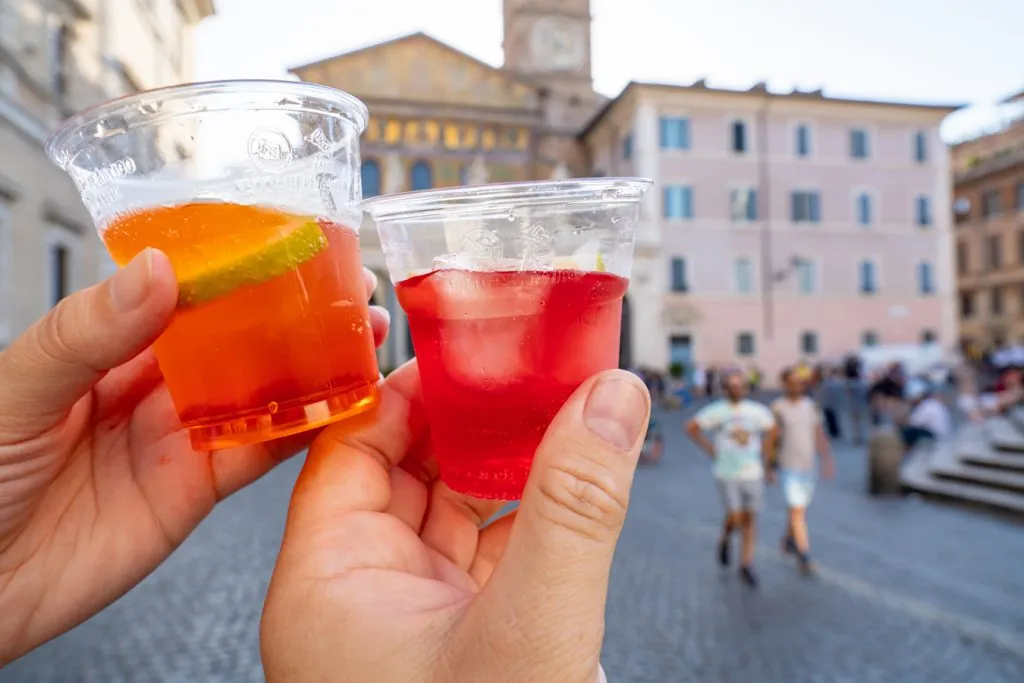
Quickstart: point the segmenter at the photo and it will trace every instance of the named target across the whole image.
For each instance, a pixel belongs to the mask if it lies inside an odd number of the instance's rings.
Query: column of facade
[[[663,315],[666,286],[666,264],[661,252],[660,197],[661,192],[660,173],[660,153],[658,135],[658,111],[654,103],[642,102],[637,107],[634,123],[634,151],[637,174],[652,180],[653,184],[643,199],[636,234],[636,247],[630,291],[633,362],[637,365],[659,369],[668,367],[668,346]]]

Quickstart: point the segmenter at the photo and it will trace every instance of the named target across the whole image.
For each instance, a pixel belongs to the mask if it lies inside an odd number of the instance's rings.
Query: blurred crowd
[[[839,362],[812,365],[800,359],[781,374],[792,374],[806,385],[808,393],[820,408],[828,436],[833,439],[848,437],[855,443],[863,443],[870,428],[886,425],[898,427],[909,449],[922,439],[942,440],[951,434],[958,414],[973,422],[1004,413],[1024,401],[1024,353],[1015,355],[1003,352],[990,354],[982,358],[960,360],[947,366],[932,368],[925,372],[909,373],[901,361],[867,367],[859,355],[851,354]],[[743,368],[735,366],[696,365],[684,369],[676,364],[667,373],[647,368],[637,368],[633,370],[647,385],[656,404],[668,409],[680,408],[721,395],[723,378],[738,373],[745,376],[751,392],[767,394],[764,375],[755,363]]]

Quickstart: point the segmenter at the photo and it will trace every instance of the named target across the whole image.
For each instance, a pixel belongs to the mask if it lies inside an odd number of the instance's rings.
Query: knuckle
[[[624,522],[629,496],[628,487],[624,485],[604,466],[585,456],[577,455],[549,466],[542,472],[538,483],[542,499],[541,512],[552,522],[579,534],[595,538],[604,538],[617,532]]]
[[[77,356],[73,330],[74,323],[73,314],[69,301],[66,297],[59,302],[40,322],[37,333],[37,348],[49,361],[65,362]]]

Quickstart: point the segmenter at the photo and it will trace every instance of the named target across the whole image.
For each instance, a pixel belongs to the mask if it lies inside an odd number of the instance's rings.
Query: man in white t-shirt
[[[730,564],[730,542],[733,531],[740,530],[742,535],[740,574],[743,581],[752,588],[757,586],[757,578],[752,566],[756,540],[756,515],[763,497],[764,462],[770,454],[762,453],[762,435],[775,429],[775,422],[771,412],[766,406],[746,398],[747,380],[743,373],[734,371],[725,376],[723,383],[727,398],[717,400],[700,410],[687,425],[687,433],[714,461],[714,473],[725,510],[725,519],[718,547],[719,562],[723,567]],[[714,441],[709,440],[705,432],[714,433]]]

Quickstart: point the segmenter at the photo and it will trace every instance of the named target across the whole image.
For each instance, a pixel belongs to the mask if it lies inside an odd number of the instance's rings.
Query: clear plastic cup
[[[359,136],[367,121],[366,106],[348,94],[327,87],[297,82],[237,81],[192,84],[145,92],[106,103],[70,118],[47,143],[48,156],[71,175],[113,260],[122,266],[147,247],[159,248],[169,257],[179,282],[179,302],[170,326],[153,347],[181,422],[189,430],[194,449],[207,450],[269,440],[363,412],[376,404],[378,371],[358,247],[361,202]]]
[[[553,416],[586,378],[618,365],[622,301],[628,285],[641,197],[651,182],[643,179],[603,178],[565,181],[498,184],[382,196],[363,203],[376,222],[384,255],[401,305],[409,319],[440,476],[452,489],[475,497],[514,500],[521,496],[536,449]]]

